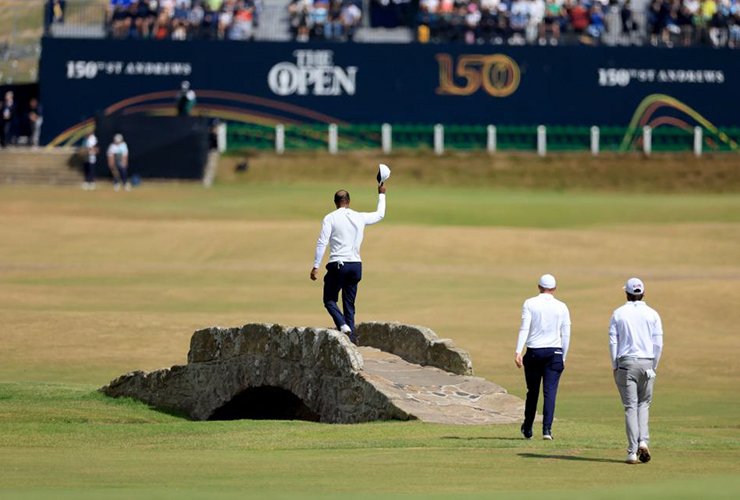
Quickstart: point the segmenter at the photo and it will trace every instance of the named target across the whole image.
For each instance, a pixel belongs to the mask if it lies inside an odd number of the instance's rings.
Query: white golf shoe
[[[628,454],[627,458],[625,462],[628,464],[638,464],[637,454],[633,453],[628,453]]]

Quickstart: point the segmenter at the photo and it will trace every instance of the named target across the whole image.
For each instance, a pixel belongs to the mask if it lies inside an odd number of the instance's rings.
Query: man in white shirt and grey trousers
[[[612,316],[609,329],[609,340],[610,354],[615,381],[619,391],[625,411],[626,429],[628,441],[628,454],[626,463],[633,464],[650,461],[648,424],[655,374],[663,347],[663,331],[660,315],[642,300],[645,289],[643,282],[637,278],[630,278],[624,288],[627,298],[627,303],[615,310]]]
[[[330,245],[330,258],[326,268],[327,272],[324,278],[323,300],[324,305],[334,321],[337,329],[348,335],[353,342],[355,330],[355,302],[358,284],[362,278],[362,265],[360,255],[360,249],[363,239],[365,226],[378,223],[384,218],[386,209],[385,186],[381,184],[378,188],[379,198],[376,212],[367,213],[357,212],[350,209],[350,194],[342,189],[335,194],[334,201],[337,209],[326,216],[323,220],[322,228],[316,246],[314,265],[309,276],[315,282],[327,245]],[[342,293],[343,313],[337,305],[340,289]]]
[[[571,321],[567,306],[555,298],[556,280],[551,274],[545,274],[538,281],[539,295],[524,301],[521,324],[516,351],[515,362],[518,368],[524,366],[527,390],[524,422],[520,430],[526,439],[532,439],[532,428],[535,418],[540,386],[542,383],[544,400],[543,411],[543,440],[553,440],[551,429],[554,415],[558,384],[562,373],[569,346]],[[526,343],[527,348],[526,355],[522,356],[522,351]]]

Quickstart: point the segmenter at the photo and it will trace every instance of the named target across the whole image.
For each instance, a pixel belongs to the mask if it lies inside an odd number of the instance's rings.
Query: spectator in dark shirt
[[[196,103],[196,94],[190,87],[190,83],[184,80],[181,84],[181,89],[177,97],[177,108],[178,116],[189,116]]]
[[[325,37],[328,39],[339,39],[342,35],[342,22],[341,18],[343,0],[331,0],[328,11],[328,18],[325,27]]]
[[[156,1],[144,0],[139,0],[135,6],[135,13],[134,24],[137,36],[143,38],[149,38],[153,35],[154,27],[157,17],[158,4]]]
[[[130,10],[134,0],[111,0],[108,10],[108,21],[112,37],[121,38],[127,37],[130,31],[132,19]]]
[[[3,134],[0,138],[0,144],[4,149],[9,144],[15,144],[16,122],[17,122],[16,107],[14,99],[14,95],[12,91],[8,91],[5,95],[0,112],[2,126],[0,130]]]
[[[27,115],[31,136],[31,144],[34,146],[39,146],[41,129],[43,122],[43,109],[37,98],[32,98],[29,103],[29,109]]]
[[[677,14],[677,24],[681,34],[680,36],[682,45],[687,46],[691,44],[694,31],[693,26],[693,16],[687,6],[682,2],[679,10]]]
[[[631,4],[631,0],[626,0],[622,6],[620,10],[620,15],[622,27],[622,31],[629,37],[632,38],[633,34],[637,32],[638,26],[633,13]]]

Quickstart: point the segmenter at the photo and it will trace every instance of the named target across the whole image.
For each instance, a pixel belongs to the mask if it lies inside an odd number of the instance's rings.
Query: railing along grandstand
[[[233,123],[227,126],[227,150],[275,150],[279,153],[287,151],[325,150],[332,152],[369,149],[382,150],[387,153],[399,149],[424,149],[441,154],[445,151],[537,151],[541,156],[550,151],[572,152],[585,151],[590,153],[640,151],[649,154],[653,152],[694,152],[698,157],[705,152],[722,152],[737,151],[740,140],[740,128],[708,129],[697,127],[687,130],[675,127],[639,128],[611,126],[593,127],[553,126],[432,125],[396,124],[349,124],[345,125],[319,124],[279,124],[275,126]]]

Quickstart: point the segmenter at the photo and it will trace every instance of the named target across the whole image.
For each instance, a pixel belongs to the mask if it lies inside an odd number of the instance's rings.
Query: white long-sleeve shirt
[[[516,353],[521,353],[525,345],[529,348],[561,348],[563,352],[563,360],[565,360],[569,346],[571,321],[567,305],[548,293],[542,293],[537,296],[525,300],[522,311],[522,320],[519,333]]]
[[[346,207],[340,208],[330,213],[323,219],[322,228],[316,246],[314,268],[320,267],[327,245],[331,246],[329,262],[361,262],[360,250],[364,235],[364,226],[375,224],[381,221],[385,217],[386,203],[385,194],[380,193],[378,201],[377,210],[370,213],[356,212]]]
[[[609,329],[609,335],[610,353],[613,369],[617,369],[617,362],[620,357],[631,357],[653,359],[653,369],[657,368],[662,351],[663,343],[663,332],[661,319],[658,313],[642,301],[629,302],[615,310],[611,318]]]

